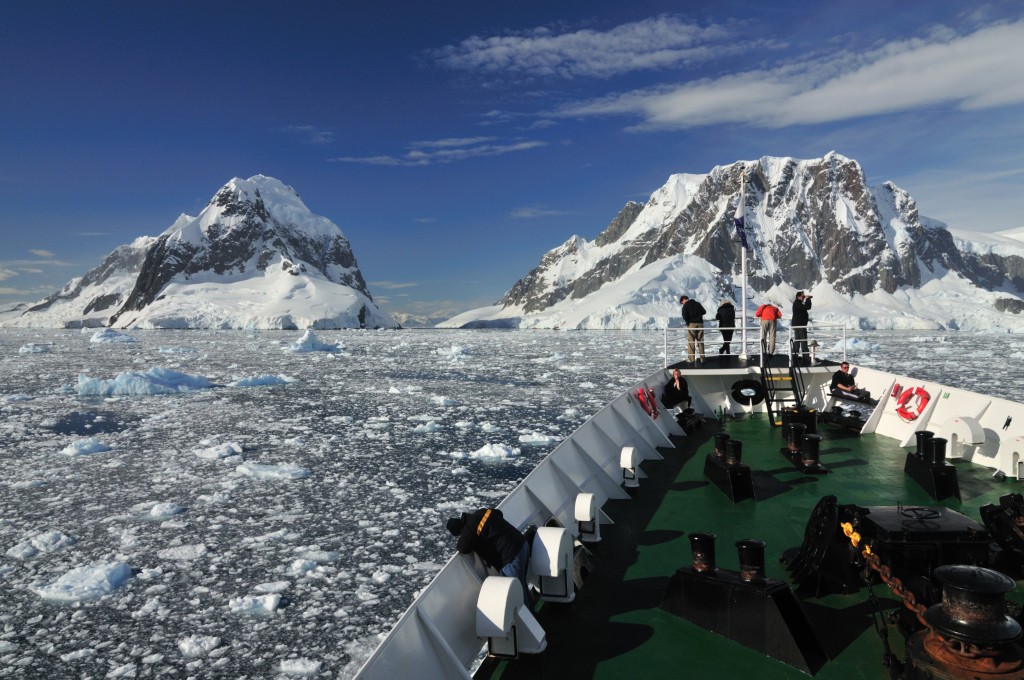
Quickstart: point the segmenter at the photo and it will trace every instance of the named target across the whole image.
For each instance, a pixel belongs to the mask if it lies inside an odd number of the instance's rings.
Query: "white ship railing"
[[[807,343],[815,350],[815,354],[821,357],[827,347],[829,352],[837,352],[841,361],[847,361],[846,352],[848,346],[847,327],[842,324],[812,324],[807,326],[793,327],[780,326],[777,331],[776,344],[777,354],[787,355],[792,366],[793,330],[807,328]],[[720,331],[735,331],[730,343],[741,350],[731,354],[747,358],[751,347],[756,348],[762,361],[765,354],[759,350],[765,346],[765,338],[759,325],[747,325],[745,335],[742,326],[722,327],[705,325],[702,330],[705,355],[718,353],[706,351],[709,347],[724,344]],[[663,341],[664,368],[676,364],[675,356],[688,357],[688,333],[691,329],[684,327],[664,328]],[[671,351],[678,341],[679,353]],[[673,335],[681,335],[681,339],[676,339]],[[742,340],[746,336],[746,343]]]

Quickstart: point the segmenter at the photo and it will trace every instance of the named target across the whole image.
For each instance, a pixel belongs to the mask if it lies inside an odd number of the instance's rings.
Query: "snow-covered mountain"
[[[246,180],[235,178],[222,187],[197,217],[182,215],[158,237],[141,237],[114,250],[102,264],[3,324],[9,326],[38,327],[108,326],[122,328],[206,328],[315,329],[396,327],[396,322],[373,302],[347,239],[332,221],[311,213],[293,189],[274,178],[257,175]]]
[[[740,303],[741,251],[733,219],[745,180],[744,213],[749,247],[747,289],[752,304],[770,300],[788,310],[796,289],[814,292],[813,321],[846,323],[861,328],[957,328],[967,330],[1024,330],[1024,243],[1017,232],[990,235],[949,230],[944,223],[919,215],[914,198],[891,182],[870,188],[858,162],[833,152],[812,160],[770,157],[715,167],[707,175],[675,174],[642,205],[631,201],[592,242],[576,235],[549,252],[493,306],[467,312],[440,324],[449,327],[592,328],[660,328],[680,324],[678,298],[683,292],[702,301],[712,317],[721,298]]]

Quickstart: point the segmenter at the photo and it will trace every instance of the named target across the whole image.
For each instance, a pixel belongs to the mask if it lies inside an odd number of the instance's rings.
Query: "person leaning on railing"
[[[723,344],[719,351],[719,354],[730,354],[730,344],[733,336],[735,324],[735,308],[729,300],[722,299],[715,317],[718,322],[723,341]]]
[[[707,311],[696,299],[691,299],[686,295],[681,295],[680,299],[683,320],[688,329],[688,361],[692,364],[695,358],[695,346],[701,362],[705,359],[705,350],[703,330],[704,322],[703,318]]]
[[[755,313],[755,317],[760,318],[762,345],[762,352],[768,355],[773,355],[775,352],[777,321],[782,318],[782,313],[780,309],[770,303],[766,303],[759,306]]]

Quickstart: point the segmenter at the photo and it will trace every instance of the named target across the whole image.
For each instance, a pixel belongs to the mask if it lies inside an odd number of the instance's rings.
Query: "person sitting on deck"
[[[853,399],[867,403],[872,403],[870,392],[864,389],[858,388],[853,376],[849,372],[849,365],[846,361],[840,365],[840,369],[833,374],[830,389],[832,395],[840,398]]]
[[[462,513],[460,517],[449,518],[447,528],[451,534],[458,537],[457,551],[465,555],[474,552],[490,567],[509,577],[517,578],[522,585],[524,597],[529,598],[527,575],[529,556],[529,544],[522,532],[503,518],[503,513],[499,509],[482,508],[472,513]]]
[[[672,376],[666,384],[663,391],[662,401],[666,408],[670,409],[686,401],[688,408],[692,403],[692,399],[689,394],[687,380],[681,376],[680,370],[677,367],[673,372]]]

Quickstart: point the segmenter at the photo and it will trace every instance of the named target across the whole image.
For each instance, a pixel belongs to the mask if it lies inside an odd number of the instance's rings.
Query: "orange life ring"
[[[922,387],[908,388],[900,395],[897,401],[896,413],[906,422],[910,422],[917,419],[924,411],[930,399],[930,394]],[[907,407],[915,397],[917,398],[912,409]]]
[[[647,398],[651,408],[651,417],[656,420],[659,415],[659,411],[655,394],[652,388],[647,388]]]
[[[645,390],[642,388],[638,388],[635,393],[636,396],[642,409],[650,416],[652,415],[652,410],[651,406],[648,402],[647,396]]]

